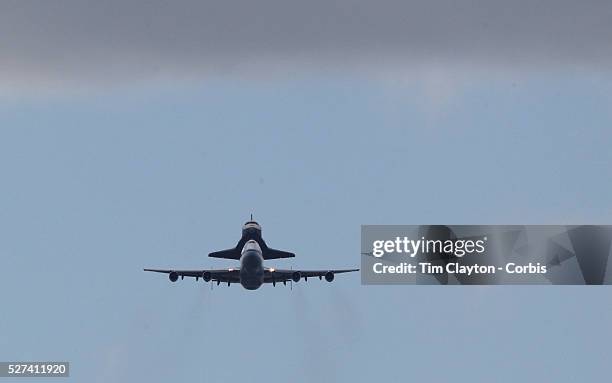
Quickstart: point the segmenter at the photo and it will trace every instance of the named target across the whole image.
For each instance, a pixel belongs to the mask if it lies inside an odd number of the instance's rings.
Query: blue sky
[[[360,224],[415,223],[538,223],[609,222],[611,185],[606,173],[610,163],[610,79],[576,75],[572,78],[540,77],[474,82],[453,91],[440,106],[428,100],[422,89],[355,78],[325,79],[309,77],[271,82],[221,79],[173,87],[125,87],[71,96],[30,96],[5,102],[0,112],[0,170],[2,177],[0,223],[3,278],[0,283],[6,307],[0,319],[0,360],[69,360],[74,381],[165,381],[169,379],[202,381],[353,380],[530,381],[598,380],[607,372],[606,352],[611,334],[608,325],[612,316],[606,287],[497,287],[361,286],[358,275],[341,276],[332,284],[315,280],[288,288],[266,286],[252,293],[237,286],[215,288],[189,279],[172,285],[164,276],[142,273],[142,267],[224,267],[229,261],[207,259],[206,252],[232,246],[240,235],[240,226],[253,211],[270,245],[297,252],[298,258],[273,264],[298,268],[351,267],[358,264]]]
[[[228,0],[224,2],[178,1],[32,2],[25,0],[0,3],[0,265],[1,269],[0,360],[70,360],[72,381],[100,382],[351,381],[563,382],[602,381],[609,373],[612,309],[606,286],[361,286],[358,274],[338,276],[332,284],[319,280],[247,291],[238,286],[214,288],[191,279],[172,284],[165,276],[142,272],[143,267],[183,268],[225,267],[237,263],[207,258],[206,253],[235,245],[243,223],[253,212],[269,245],[295,252],[298,257],[268,264],[296,268],[342,268],[359,266],[360,224],[610,224],[612,109],[611,4],[598,1],[474,1],[469,3],[446,0],[298,2]]]

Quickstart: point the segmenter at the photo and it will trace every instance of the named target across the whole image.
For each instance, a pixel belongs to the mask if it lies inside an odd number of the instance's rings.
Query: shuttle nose
[[[253,238],[256,237],[260,237],[261,235],[261,228],[260,226],[257,222],[253,221],[249,221],[244,224],[242,232],[245,236]]]

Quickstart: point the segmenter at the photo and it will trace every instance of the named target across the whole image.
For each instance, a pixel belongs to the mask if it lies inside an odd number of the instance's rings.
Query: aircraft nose
[[[258,265],[260,264],[258,254],[249,252],[244,255],[243,260],[243,266],[247,268],[248,269],[254,269],[260,266]]]

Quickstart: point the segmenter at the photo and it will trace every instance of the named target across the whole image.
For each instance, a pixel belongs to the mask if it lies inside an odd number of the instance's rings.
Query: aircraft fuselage
[[[264,272],[262,251],[258,243],[254,240],[249,240],[245,245],[242,251],[240,261],[241,266],[240,271],[240,283],[245,289],[252,290],[258,289],[264,282]]]

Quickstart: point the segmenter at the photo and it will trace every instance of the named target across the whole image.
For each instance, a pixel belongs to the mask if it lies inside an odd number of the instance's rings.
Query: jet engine
[[[334,273],[332,271],[328,271],[325,275],[325,277],[326,281],[331,282],[334,280]]]
[[[171,282],[175,282],[177,281],[179,276],[177,272],[173,271],[169,273],[169,279]]]
[[[294,283],[295,281],[297,284],[301,278],[301,273],[298,271],[294,271],[291,278],[292,279]]]
[[[211,280],[212,276],[210,272],[208,271],[204,271],[202,274],[202,278],[205,282],[209,282]]]

